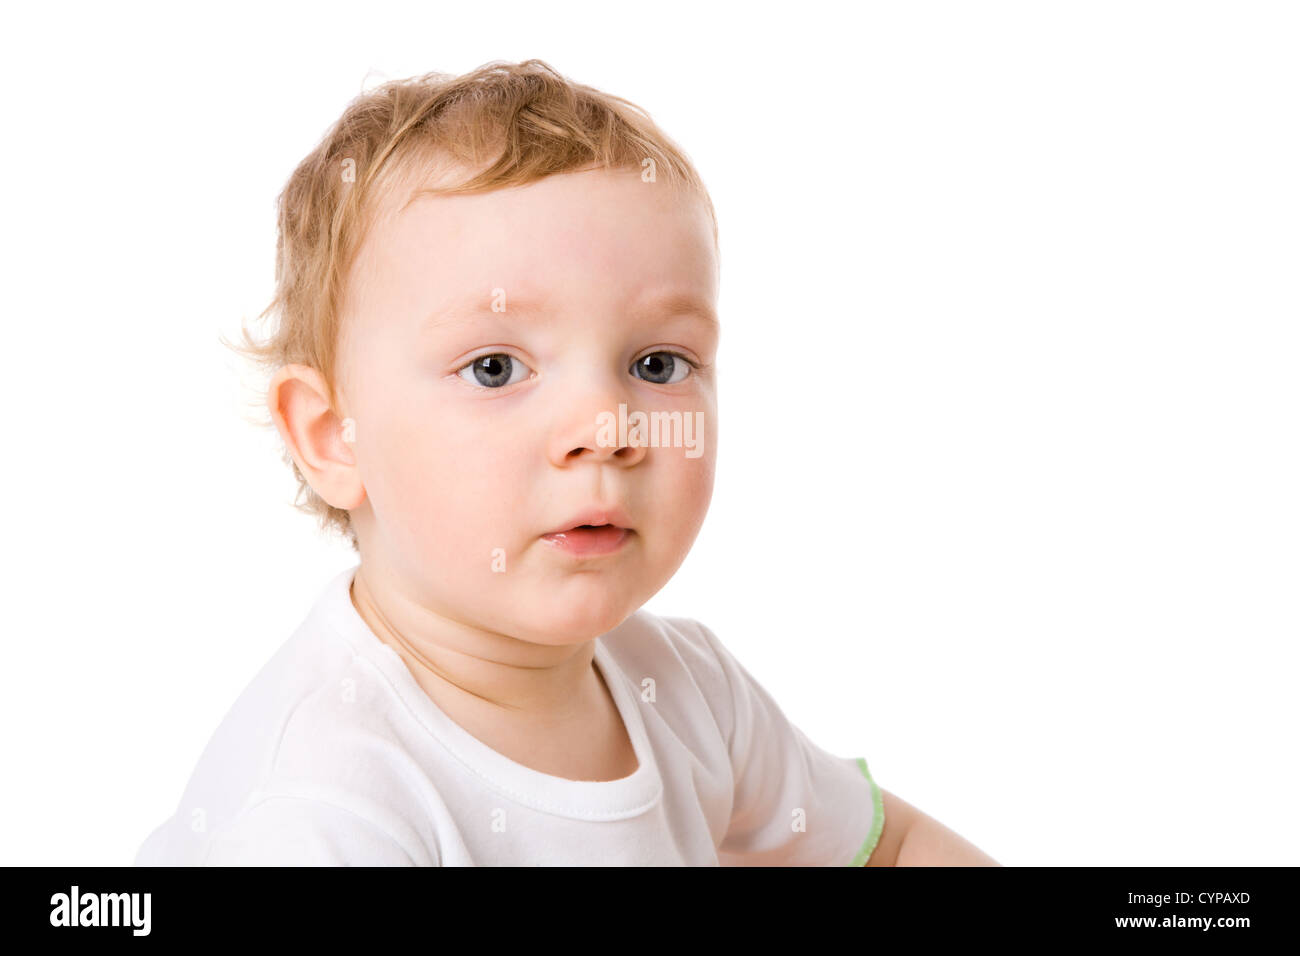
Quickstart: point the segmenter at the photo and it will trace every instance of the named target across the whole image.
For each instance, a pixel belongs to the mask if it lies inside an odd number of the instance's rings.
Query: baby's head
[[[419,606],[461,624],[542,644],[569,644],[602,634],[627,617],[670,580],[696,539],[711,497],[716,463],[717,223],[705,188],[683,152],[629,102],[568,81],[538,60],[518,64],[492,63],[460,78],[436,74],[386,84],[359,97],[293,174],[280,197],[275,334],[263,344],[246,337],[247,350],[273,370],[266,401],[300,485],[299,505],[351,539],[368,581],[381,580],[389,599]],[[551,537],[547,534],[601,520],[630,529]]]

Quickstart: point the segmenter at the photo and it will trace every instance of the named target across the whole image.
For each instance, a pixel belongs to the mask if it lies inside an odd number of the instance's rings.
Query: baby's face
[[[684,560],[703,522],[713,488],[716,445],[717,260],[709,215],[701,200],[630,170],[565,173],[519,188],[475,195],[424,197],[374,227],[349,275],[340,352],[341,413],[355,419],[354,453],[366,500],[352,512],[368,574],[386,574],[403,595],[453,621],[542,644],[569,644],[600,635],[623,620],[663,586]],[[582,521],[584,511],[620,509],[631,531],[613,551],[586,555],[544,536]],[[636,434],[634,413],[677,413],[681,428],[647,429],[645,440],[661,447],[618,445],[620,404],[630,437]],[[394,189],[385,209],[397,209],[411,193]]]

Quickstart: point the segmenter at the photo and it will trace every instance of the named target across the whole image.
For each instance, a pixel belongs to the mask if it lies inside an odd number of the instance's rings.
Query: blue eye
[[[528,378],[531,370],[519,360],[505,353],[490,353],[478,357],[456,372],[460,377],[471,384],[477,384],[489,389],[500,389]],[[684,380],[696,364],[679,353],[667,351],[656,351],[636,361],[631,368],[640,379],[655,384],[674,384]]]
[[[649,354],[638,360],[631,368],[638,370],[638,377],[654,384],[674,384],[685,379],[695,364],[679,353],[664,351],[657,351]],[[642,375],[643,370],[647,375]]]
[[[479,357],[459,370],[457,374],[468,382],[477,383],[491,389],[497,389],[527,378],[527,373],[516,377],[515,372],[529,373],[530,369],[520,361],[504,353],[491,353]],[[469,372],[474,376],[472,381],[465,373]]]

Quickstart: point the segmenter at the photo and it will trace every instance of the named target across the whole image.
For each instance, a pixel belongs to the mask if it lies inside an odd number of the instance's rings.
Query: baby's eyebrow
[[[526,317],[547,315],[551,311],[539,302],[526,298],[507,298],[505,311],[495,311],[492,307],[498,297],[488,294],[478,293],[461,297],[432,311],[425,326],[432,329],[469,322],[480,317]],[[671,291],[646,297],[643,304],[629,308],[639,316],[679,316],[696,318],[716,332],[720,327],[716,313],[707,300],[691,292]]]
[[[671,291],[651,298],[642,308],[646,314],[680,315],[698,318],[716,332],[720,324],[715,311],[708,301],[693,293],[680,291]]]
[[[495,317],[506,319],[518,316],[536,316],[545,314],[546,310],[536,303],[525,299],[506,299],[504,311],[496,311],[491,307],[496,299],[493,295],[480,293],[462,297],[431,311],[425,326],[430,330],[457,324],[461,324],[485,317]]]

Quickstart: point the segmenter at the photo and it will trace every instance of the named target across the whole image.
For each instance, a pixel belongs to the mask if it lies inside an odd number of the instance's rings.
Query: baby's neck
[[[522,661],[502,660],[449,647],[428,632],[418,637],[393,623],[394,613],[381,611],[359,569],[351,590],[352,604],[373,633],[398,654],[422,690],[444,714],[485,745],[522,765],[541,772],[576,780],[613,780],[631,775],[638,767],[634,749],[611,693],[593,661],[594,642],[555,647],[532,645],[523,648]],[[495,653],[508,654],[520,642],[503,638],[504,647]]]
[[[399,655],[417,681],[441,707],[444,698],[453,706],[559,723],[590,709],[591,701],[607,696],[593,664],[595,641],[553,646],[530,643],[504,635],[482,631],[444,618],[382,587],[377,589],[359,567],[349,592],[354,607],[372,632]]]

